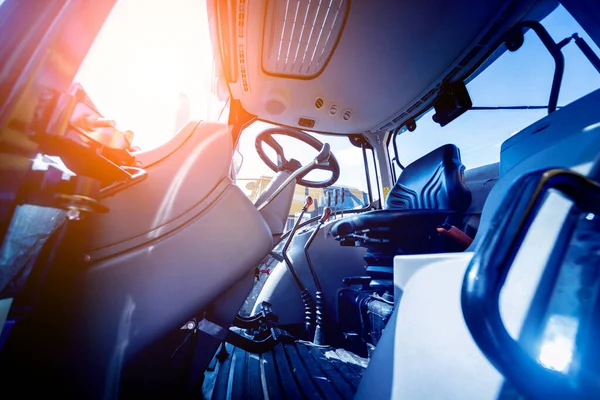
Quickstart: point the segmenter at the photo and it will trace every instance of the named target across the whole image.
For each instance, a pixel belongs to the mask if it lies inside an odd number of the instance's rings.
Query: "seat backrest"
[[[464,182],[464,167],[462,163],[459,150],[455,145],[447,144],[436,149],[415,161],[405,168],[387,197],[387,209],[430,209],[451,210],[463,213],[469,206],[471,201],[471,194]]]

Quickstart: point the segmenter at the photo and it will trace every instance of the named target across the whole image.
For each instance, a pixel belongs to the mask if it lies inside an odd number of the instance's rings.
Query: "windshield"
[[[470,110],[443,128],[432,120],[433,110],[426,113],[417,122],[417,129],[412,132],[405,131],[396,137],[399,161],[405,166],[425,154],[446,143],[453,143],[461,149],[462,161],[467,169],[498,162],[501,145],[507,138],[548,114],[546,109],[528,110]],[[548,52],[532,31],[526,33],[523,46],[516,52],[506,52],[466,86],[474,106],[547,106],[554,69],[554,62]],[[600,87],[600,76],[573,42],[562,49],[565,59],[565,70],[559,97],[559,105],[565,105]],[[568,12],[561,5],[541,22],[556,42],[560,41],[576,32],[588,42],[596,54],[600,54],[599,49]],[[390,140],[389,149],[390,157],[394,156],[393,144]],[[397,175],[400,171],[396,163],[392,163],[396,169]]]

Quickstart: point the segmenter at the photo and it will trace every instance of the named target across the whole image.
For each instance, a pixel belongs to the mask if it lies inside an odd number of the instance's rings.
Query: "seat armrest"
[[[371,231],[376,230],[384,231],[413,230],[417,232],[428,231],[435,228],[441,224],[450,216],[456,215],[455,211],[447,210],[391,210],[378,210],[367,212],[342,219],[334,224],[331,229],[332,236],[339,237],[367,230]]]

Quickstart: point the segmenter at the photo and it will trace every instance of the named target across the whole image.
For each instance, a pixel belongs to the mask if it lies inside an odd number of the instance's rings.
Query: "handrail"
[[[525,396],[532,399],[563,398],[568,399],[600,398],[600,384],[591,377],[581,376],[585,383],[585,394],[580,388],[579,382],[574,381],[573,377],[543,367],[515,340],[511,337],[501,318],[499,303],[500,293],[511,267],[532,223],[545,200],[545,196],[550,189],[558,191],[574,202],[578,209],[583,213],[600,213],[600,185],[587,177],[568,170],[558,169],[549,169],[531,173],[523,176],[516,182],[498,210],[503,211],[496,214],[485,237],[476,252],[466,271],[462,287],[461,300],[464,319],[470,332],[480,349],[494,366]],[[594,395],[590,397],[590,389]]]

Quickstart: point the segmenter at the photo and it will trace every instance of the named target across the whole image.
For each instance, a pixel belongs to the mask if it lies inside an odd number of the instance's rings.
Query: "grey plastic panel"
[[[283,233],[290,211],[296,184],[295,180],[291,182],[264,208],[260,212],[272,232],[273,236],[278,237]],[[255,202],[255,206],[259,206],[273,194],[290,176],[291,172],[285,171],[279,171]]]
[[[342,247],[329,232],[332,222],[327,222],[313,241],[309,251],[320,283],[323,289],[324,309],[325,319],[333,317],[336,311],[337,297],[337,291],[342,284],[342,278],[349,276],[364,275],[365,271],[364,267],[365,263],[363,258],[365,249],[360,247]],[[279,316],[280,324],[299,324],[304,322],[304,309],[298,288],[284,263],[279,263],[273,270],[257,299],[256,304],[266,301],[271,302],[274,312]],[[304,230],[298,233],[287,252],[297,272],[306,288],[314,295],[316,290],[314,284],[303,249],[311,231]]]
[[[471,203],[466,212],[468,214],[481,214],[488,196],[493,187],[499,178],[499,163],[494,163],[467,170],[464,172],[465,182],[471,193],[472,198]]]
[[[395,297],[397,303],[401,296],[412,276],[422,269],[436,262],[442,261],[463,260],[465,259],[465,254],[473,254],[472,253],[461,253],[446,253],[424,254],[397,256],[394,259],[394,280],[395,294],[399,295]],[[468,256],[469,260],[472,256]]]
[[[489,194],[489,200],[485,204],[478,234],[475,239],[471,248],[475,247],[482,235],[489,226],[490,220],[496,211],[506,192],[515,179],[527,172],[543,168],[556,167],[569,167],[593,161],[600,152],[600,119],[598,112],[600,105],[600,90],[598,90],[551,114],[526,128],[503,143],[501,151],[500,164],[500,179]]]
[[[141,167],[147,167],[160,161],[166,158],[184,144],[194,133],[196,128],[198,128],[201,123],[200,121],[190,121],[180,129],[174,137],[173,137],[167,142],[162,145],[152,149],[139,151],[134,153],[133,154]]]
[[[243,193],[236,187],[231,186],[218,199],[218,205],[212,207],[176,232],[132,251],[96,264],[85,274],[80,287],[85,295],[80,301],[78,314],[85,316],[79,334],[87,336],[90,340],[86,345],[92,346],[99,359],[121,364],[153,340],[180,326],[190,317],[209,305],[234,283],[250,271],[268,252],[272,247],[271,235],[264,221]],[[236,218],[231,218],[231,210],[236,210]]]
[[[175,226],[180,225],[182,221],[174,222],[179,218],[184,220],[190,218],[189,211],[195,208],[209,206],[200,204],[215,193],[216,188],[226,180],[226,184],[231,184],[228,176],[233,151],[230,130],[226,124],[202,122],[196,125],[192,134],[169,156],[147,167],[148,175],[147,179],[102,201],[111,211],[106,214],[96,214],[89,216],[90,229],[95,233],[89,237],[88,252],[104,249],[104,253],[123,251],[123,243],[143,236],[153,238]],[[114,251],[105,249],[115,245],[120,247]],[[130,247],[137,246],[139,242],[133,242]]]
[[[211,310],[209,314],[209,320],[223,327],[229,327],[232,323],[241,306],[252,288],[254,281],[254,273],[251,271],[218,297],[211,306]],[[198,341],[199,345],[196,347],[192,366],[191,379],[195,379],[199,382],[202,379],[204,372],[221,344],[220,340],[207,334],[198,332],[200,336]]]
[[[380,399],[404,399],[411,400],[430,399],[451,400],[474,399],[493,399],[501,382],[500,376],[480,352],[472,340],[463,319],[460,304],[460,289],[464,271],[473,253],[464,253],[444,261],[424,262],[424,268],[415,274],[405,288],[403,296],[386,327],[364,375],[355,398],[363,400]]]
[[[46,384],[66,387],[80,398],[114,398],[118,394],[122,368],[140,351],[183,325],[187,320],[203,310],[249,274],[273,247],[271,232],[261,215],[240,189],[233,185],[228,176],[232,152],[229,131],[226,125],[201,123],[188,140],[166,159],[154,165],[147,179],[107,200],[110,210],[107,214],[96,215],[73,226],[78,237],[89,241],[89,249],[95,249],[88,262],[54,265],[48,277],[38,305],[22,327],[26,331],[37,331],[34,335],[23,335],[11,354],[14,373],[48,373]],[[242,283],[242,288],[233,290],[232,298],[224,301],[225,310],[222,314],[223,320],[230,319],[249,290],[249,285]],[[38,327],[43,327],[43,335],[37,334]]]

